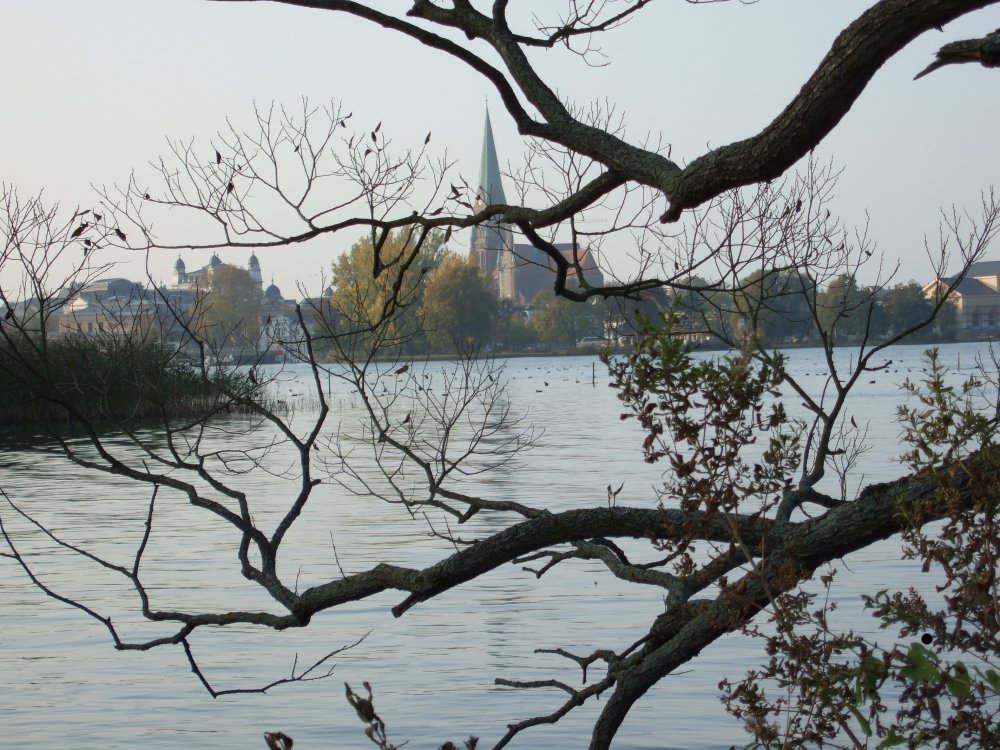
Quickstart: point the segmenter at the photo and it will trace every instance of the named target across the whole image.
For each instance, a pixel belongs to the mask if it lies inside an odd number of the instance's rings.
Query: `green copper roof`
[[[505,203],[506,201],[503,190],[500,171],[497,156],[488,109],[487,107],[485,122],[480,172],[479,193],[487,203]]]

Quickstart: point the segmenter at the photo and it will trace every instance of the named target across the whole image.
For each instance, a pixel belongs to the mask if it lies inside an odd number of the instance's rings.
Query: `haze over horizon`
[[[460,175],[476,184],[485,107],[489,104],[500,160],[516,166],[523,149],[512,122],[485,81],[447,56],[385,30],[338,14],[266,3],[215,3],[198,0],[88,0],[6,0],[0,38],[0,81],[9,104],[0,151],[0,179],[25,197],[42,192],[48,201],[85,208],[96,203],[90,185],[124,184],[133,169],[148,176],[147,164],[165,154],[167,137],[209,150],[213,136],[230,122],[239,129],[253,124],[253,104],[299,106],[303,96],[319,107],[333,98],[353,113],[359,133],[383,121],[383,131],[401,148],[418,148],[430,131],[432,152],[457,159]],[[637,20],[602,37],[609,64],[595,68],[560,50],[536,54],[536,63],[561,95],[582,104],[606,100],[624,114],[628,140],[662,137],[677,161],[688,162],[712,147],[749,136],[775,117],[807,78],[838,32],[869,5],[861,0],[827,3],[775,0],[767,4],[649,5]],[[911,81],[944,42],[979,36],[1000,25],[995,7],[970,15],[913,43],[881,70],[851,111],[816,152],[817,159],[844,166],[835,205],[847,225],[868,225],[889,268],[900,262],[898,281],[929,279],[924,236],[936,242],[941,209],[976,210],[980,193],[996,179],[996,160],[982,148],[993,140],[1000,111],[995,72],[976,66],[949,66],[918,81]],[[318,294],[335,256],[348,249],[362,233],[347,231],[311,247],[259,251],[265,285],[273,279],[286,297],[298,296],[297,283]],[[153,280],[169,282],[177,252],[162,252],[149,259]],[[143,259],[132,259],[113,272],[133,279],[145,275]],[[627,246],[606,246],[609,264],[627,268]],[[188,269],[206,265],[212,252],[183,251]],[[247,250],[218,250],[223,262],[246,265]],[[469,235],[461,230],[451,242],[452,249],[465,253]]]

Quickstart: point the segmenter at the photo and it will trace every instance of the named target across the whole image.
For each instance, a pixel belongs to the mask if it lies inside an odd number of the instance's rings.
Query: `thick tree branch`
[[[704,538],[728,542],[731,533],[729,525],[721,519],[671,510],[652,510],[619,507],[573,510],[524,521],[475,544],[423,570],[418,570],[382,564],[364,573],[319,585],[301,593],[296,610],[310,614],[349,601],[354,601],[388,589],[412,592],[409,596],[391,611],[398,617],[415,605],[528,553],[558,544],[605,536],[648,538],[681,538],[695,524]],[[745,534],[749,544],[759,544],[770,522],[765,519],[746,519]]]
[[[677,611],[668,610],[654,625],[643,649],[626,664],[594,730],[590,750],[605,750],[633,704],[654,684],[691,659],[719,637],[744,625],[773,602],[774,597],[793,588],[810,577],[816,568],[912,527],[917,527],[948,515],[953,509],[925,502],[938,491],[939,484],[933,477],[914,475],[893,482],[866,487],[857,501],[842,505],[813,520],[795,524],[783,531],[776,529],[764,541],[767,554],[759,567],[725,589],[714,601],[701,600],[688,602]],[[994,447],[970,458],[955,474],[951,481],[952,487],[969,503],[978,495],[970,480],[983,467],[992,467],[998,449]]]
[[[778,117],[756,136],[721,147],[692,161],[684,170],[660,155],[630,145],[613,135],[575,120],[547,85],[542,81],[524,55],[519,38],[510,31],[501,15],[490,18],[463,3],[444,9],[425,0],[415,2],[409,15],[463,31],[470,39],[485,38],[501,56],[514,83],[510,85],[502,73],[462,47],[408,23],[356,3],[333,0],[273,0],[282,3],[349,13],[401,32],[429,46],[445,51],[483,74],[495,86],[522,134],[543,138],[581,153],[636,181],[662,191],[671,203],[661,220],[676,221],[685,209],[695,207],[730,189],[778,177],[822,141],[843,118],[882,65],[916,37],[975,10],[994,4],[999,0],[880,0],[839,34],[826,56],[799,92]],[[545,122],[533,121],[517,100],[513,85],[543,114]],[[216,0],[226,2],[255,0]]]
[[[997,0],[882,0],[871,7],[838,35],[830,50],[796,96],[776,118],[757,135],[717,149],[694,160],[667,184],[660,184],[671,203],[662,221],[677,221],[685,209],[699,205],[728,189],[777,178],[820,143],[848,112],[882,65],[922,33],[942,26],[972,11],[995,4]]]

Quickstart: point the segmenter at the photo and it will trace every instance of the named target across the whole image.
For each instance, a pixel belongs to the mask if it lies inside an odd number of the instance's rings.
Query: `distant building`
[[[498,299],[507,299],[521,305],[532,303],[541,291],[554,288],[556,264],[548,254],[528,243],[515,243],[511,225],[491,219],[473,228],[470,241],[470,254],[484,273],[493,283]],[[506,202],[488,110],[485,121],[479,183],[475,205],[477,212],[489,204],[502,204]],[[604,277],[590,249],[574,247],[572,243],[555,243],[557,251],[574,266],[582,269],[582,278],[589,285],[601,287],[604,283]],[[581,286],[577,272],[571,269],[568,284]]]
[[[271,358],[282,359],[289,355],[298,356],[304,338],[297,311],[298,306],[295,301],[286,299],[282,295],[280,290],[273,282],[264,290],[261,311],[260,337],[256,349]],[[254,273],[253,263],[257,260],[252,255],[250,273]],[[260,276],[259,264],[256,269],[256,275]]]
[[[193,290],[197,289],[206,290],[211,286],[211,276],[216,268],[225,265],[217,254],[213,254],[208,265],[190,272],[186,270],[186,265],[180,255],[175,263],[173,284],[169,288],[173,290]],[[263,288],[263,283],[259,261],[253,252],[249,259],[247,269],[253,280]]]
[[[160,328],[156,301],[141,284],[122,278],[112,278],[94,281],[84,285],[71,287],[58,294],[53,302],[55,306],[48,318],[48,332],[58,338],[85,335],[101,335],[119,338],[151,335]]]
[[[56,338],[81,337],[119,337],[141,335],[166,346],[185,348],[192,344],[191,325],[200,294],[210,290],[213,272],[225,265],[217,255],[213,255],[208,265],[193,271],[188,271],[182,257],[175,262],[173,284],[147,288],[140,283],[121,278],[103,279],[62,289],[48,301],[44,317],[48,333]],[[296,355],[303,338],[295,301],[285,299],[274,283],[261,291],[260,317],[255,328],[261,332],[252,350],[231,353],[241,359],[274,360]],[[247,270],[254,281],[262,287],[260,261],[252,253]],[[20,303],[21,317],[37,307],[37,302]]]
[[[959,280],[950,298],[955,307],[957,337],[963,339],[983,338],[1000,334],[1000,261],[983,261],[972,264],[964,278]],[[932,298],[936,296],[941,288],[950,286],[955,283],[957,277],[937,278],[923,287],[924,295]]]
[[[257,328],[260,332],[254,354],[267,359],[280,359],[297,353],[303,337],[296,310],[296,301],[284,298],[279,288],[273,282],[263,290],[263,279],[259,258],[252,252],[246,269],[253,281],[262,288],[260,314]],[[183,259],[179,257],[175,264],[173,285],[164,289],[161,294],[184,305],[186,295],[191,295],[188,306],[194,302],[194,296],[198,290],[206,291],[211,288],[212,275],[219,268],[225,265],[217,255],[212,255],[208,265],[194,271],[187,271]]]

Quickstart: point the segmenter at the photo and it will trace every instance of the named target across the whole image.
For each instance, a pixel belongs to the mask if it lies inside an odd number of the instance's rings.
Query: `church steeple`
[[[493,282],[498,298],[511,298],[514,294],[514,282],[515,266],[513,252],[513,235],[510,227],[491,219],[473,228],[470,239],[470,253],[476,260],[480,268]],[[488,109],[486,110],[479,180],[474,210],[479,211],[487,205],[506,203],[496,149]]]
[[[501,177],[488,108],[486,109],[485,121],[477,198],[477,204],[481,200],[486,204],[506,203]]]

